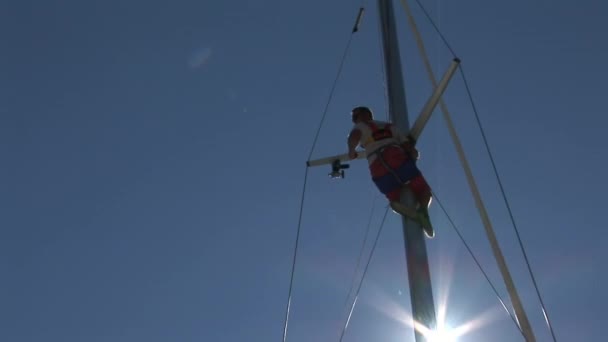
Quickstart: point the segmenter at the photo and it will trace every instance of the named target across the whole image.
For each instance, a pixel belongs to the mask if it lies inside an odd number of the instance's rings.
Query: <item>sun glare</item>
[[[456,334],[448,329],[444,330],[440,330],[430,331],[424,336],[427,340],[427,342],[457,342],[457,338]]]
[[[437,312],[436,312],[434,328],[432,329],[424,325],[424,322],[419,322],[407,311],[391,298],[382,291],[376,291],[374,298],[369,301],[378,311],[399,322],[411,327],[420,334],[424,336],[427,342],[457,342],[461,336],[465,335],[482,327],[497,319],[502,312],[502,308],[496,306],[492,307],[463,323],[450,322],[447,316],[448,308],[448,298],[450,290],[450,280],[448,279],[443,287],[439,288],[438,295]],[[446,267],[449,269],[444,273],[452,274],[451,267]]]
[[[437,327],[433,330],[426,327],[422,324],[417,322],[414,323],[414,329],[424,336],[427,342],[457,342],[457,338],[462,334],[457,329],[453,329],[446,325],[446,322],[441,319],[442,317],[440,316],[437,322]]]

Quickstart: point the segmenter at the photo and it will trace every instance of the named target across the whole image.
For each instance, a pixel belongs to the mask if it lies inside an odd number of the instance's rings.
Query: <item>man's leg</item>
[[[430,206],[432,199],[432,195],[431,190],[428,184],[422,175],[423,174],[419,174],[410,180],[409,185],[416,198],[418,202],[420,207],[428,208]]]
[[[417,210],[420,221],[424,229],[426,235],[430,238],[434,237],[435,233],[429,218],[428,209],[432,200],[432,195],[431,190],[428,184],[422,175],[423,174],[418,174],[417,176],[410,180],[409,185],[417,200],[419,205]]]

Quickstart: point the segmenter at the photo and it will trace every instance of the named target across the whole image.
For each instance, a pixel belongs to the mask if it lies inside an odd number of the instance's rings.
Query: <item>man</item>
[[[400,132],[391,123],[373,120],[373,115],[370,109],[366,107],[356,107],[351,112],[353,124],[355,124],[348,137],[349,158],[353,159],[357,157],[356,147],[360,146],[366,150],[371,176],[376,186],[388,199],[393,210],[403,216],[412,217],[412,210],[400,202],[402,188],[407,185],[412,191],[418,203],[415,218],[421,225],[427,237],[432,238],[435,234],[428,215],[428,207],[431,201],[431,190],[415,163],[419,156],[411,140]]]

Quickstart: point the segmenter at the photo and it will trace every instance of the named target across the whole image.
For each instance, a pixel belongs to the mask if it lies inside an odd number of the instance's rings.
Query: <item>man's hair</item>
[[[352,109],[352,111],[353,115],[358,112],[364,113],[369,115],[369,116],[373,118],[373,114],[371,110],[367,107],[363,106],[359,106]]]

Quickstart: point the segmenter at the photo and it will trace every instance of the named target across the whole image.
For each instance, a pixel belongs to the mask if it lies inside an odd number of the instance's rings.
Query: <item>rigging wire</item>
[[[384,225],[388,212],[388,208],[387,206],[383,217],[373,245],[361,278],[361,279],[357,288],[353,302],[349,311],[349,314],[346,321],[340,337],[339,341],[342,342],[344,336],[349,324],[355,306],[358,300],[359,295],[365,276],[367,272],[373,256],[380,236],[383,229]]]
[[[495,294],[498,300],[504,309],[512,320],[519,331],[523,334],[522,330],[518,323],[516,318],[507,307],[504,301],[500,295],[497,289],[485,271],[472,250],[461,233],[443,205],[435,192],[432,192],[433,198],[438,204],[444,214],[450,223],[452,227],[469,253],[475,263]]]
[[[545,305],[543,300],[526,252],[510,205],[495,162],[478,113],[470,88],[466,79],[462,64],[460,64],[459,68],[465,87],[470,102],[487,152],[498,184],[500,189],[501,195],[505,204],[521,250],[530,276],[538,298],[539,300],[544,318],[552,336],[553,341],[557,342],[556,336]],[[426,9],[419,0],[415,0],[436,32],[455,58],[457,56],[454,50],[449,43]]]
[[[301,232],[302,219],[305,196],[308,174],[308,166],[306,166],[304,178],[301,198],[295,243],[290,274],[290,278],[283,330],[283,337],[282,341],[286,342],[291,304],[294,278],[297,258],[297,254]],[[322,117],[315,135],[307,160],[310,160],[314,151],[322,127],[328,112],[328,109],[331,102],[347,56],[349,51],[353,36],[358,31],[358,27],[361,21],[364,10],[362,6],[359,10],[356,20],[344,50],[330,93],[323,112]]]
[[[443,205],[436,193],[433,192],[434,199],[438,204],[454,230],[467,250],[470,255],[484,277],[490,286],[503,308],[514,323],[517,329],[524,335],[515,317],[510,311],[498,291],[474,253]],[[342,342],[344,336],[347,329],[355,307],[358,300],[360,290],[375,250],[379,236],[381,232],[388,212],[388,207],[384,214],[380,228],[377,235],[364,270],[358,285],[356,293],[344,326],[339,341]],[[368,223],[368,233],[370,228],[371,217]],[[360,261],[361,253],[357,262],[357,270]],[[349,298],[353,287],[351,284],[351,289],[347,298]],[[367,232],[365,240],[367,242]]]
[[[415,0],[427,18],[429,22],[433,27],[434,29],[441,39],[446,47],[447,47],[453,56],[453,57],[457,57],[457,55],[454,50],[449,43],[438,26],[432,18],[426,9],[420,2],[419,0]]]
[[[542,312],[553,339],[554,342],[557,341],[552,325],[538,286],[528,257],[516,223],[502,182],[488,142],[475,105],[462,67],[460,66],[461,75],[471,103],[476,120],[482,136],[483,141],[491,162],[492,167],[500,189],[501,194],[514,229],[521,251],[538,298],[541,305]]]
[[[351,42],[354,35],[358,30],[358,24],[353,29],[349,38],[339,65],[337,74],[332,86],[327,102],[326,102],[322,117],[316,132],[310,152],[309,152],[307,160],[310,160],[314,151],[322,127],[327,115],[329,106],[333,98],[334,93],[344,65],[347,55],[350,49]],[[361,8],[359,13],[362,13],[363,8]],[[360,18],[360,15],[357,16]]]

